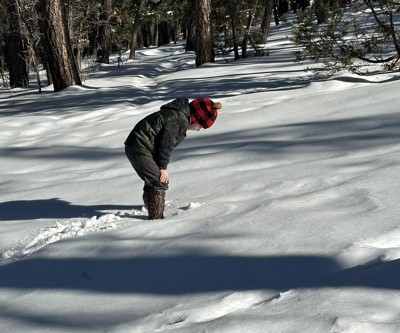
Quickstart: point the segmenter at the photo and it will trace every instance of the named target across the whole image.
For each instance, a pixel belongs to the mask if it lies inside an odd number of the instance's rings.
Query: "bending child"
[[[215,102],[208,98],[198,98],[189,103],[188,99],[184,98],[179,98],[162,106],[160,110],[149,115],[137,123],[129,135],[125,142],[125,153],[131,164],[140,178],[144,181],[143,196],[143,200],[146,208],[149,214],[149,219],[160,219],[164,218],[165,199],[165,193],[168,188],[169,180],[168,166],[172,150],[186,139],[186,131],[189,130],[197,131],[211,127],[216,119],[218,114],[218,109],[222,108],[221,103]]]

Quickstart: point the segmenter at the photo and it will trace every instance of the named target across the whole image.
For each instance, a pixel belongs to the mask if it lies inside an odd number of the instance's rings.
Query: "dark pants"
[[[141,155],[136,153],[130,146],[125,146],[125,152],[128,159],[138,175],[144,182],[144,186],[143,191],[147,193],[156,190],[164,190],[164,191],[168,189],[168,183],[163,183],[159,181],[160,174],[160,170],[158,166],[154,160],[151,156]]]

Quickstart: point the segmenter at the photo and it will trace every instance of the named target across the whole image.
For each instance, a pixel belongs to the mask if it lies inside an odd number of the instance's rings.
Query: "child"
[[[160,219],[164,218],[165,197],[165,192],[168,188],[169,178],[169,173],[167,168],[172,150],[181,143],[186,137],[186,131],[191,130],[198,131],[202,128],[206,129],[212,126],[218,115],[218,109],[222,108],[221,103],[214,102],[208,98],[198,98],[189,103],[188,99],[184,98],[179,98],[162,106],[160,110],[149,115],[137,123],[129,135],[125,142],[125,153],[131,164],[140,178],[144,181],[143,196],[143,200],[149,214],[149,219]]]

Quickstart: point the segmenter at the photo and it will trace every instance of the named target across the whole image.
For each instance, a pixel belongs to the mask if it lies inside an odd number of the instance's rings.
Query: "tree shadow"
[[[105,295],[127,295],[131,294],[171,296],[215,292],[247,291],[265,289],[285,290],[295,288],[310,286],[309,280],[314,280],[317,276],[340,269],[335,261],[327,258],[308,256],[254,257],[188,254],[186,255],[162,257],[145,257],[117,259],[77,258],[56,259],[44,258],[28,259],[0,267],[0,289],[10,289],[28,292],[33,291],[39,295],[41,291],[47,294],[53,290],[64,293],[80,291],[101,297]],[[0,312],[4,318],[29,325],[36,325],[50,327],[56,331],[62,329],[84,330],[97,328],[102,330],[113,321],[119,322],[118,313],[111,313],[113,320],[108,315],[94,318],[89,315],[82,316],[70,315],[66,321],[65,316],[37,311],[33,313],[26,311],[16,311],[15,307],[0,306]],[[133,311],[130,316],[139,315]]]
[[[255,91],[276,91],[298,89],[307,86],[312,81],[310,76],[293,77],[283,78],[284,75],[303,72],[302,70],[289,68],[292,60],[279,59],[280,63],[288,61],[287,70],[281,71],[266,69],[262,72],[247,67],[256,65],[256,60],[241,61],[222,65],[224,67],[235,67],[231,70],[234,74],[227,74],[216,77],[209,74],[209,70],[190,73],[188,78],[183,77],[178,79],[168,80],[156,80],[160,76],[164,76],[169,72],[177,73],[185,71],[192,66],[175,67],[158,69],[160,59],[156,58],[140,64],[129,64],[121,71],[111,67],[104,67],[101,72],[95,72],[92,78],[98,80],[105,79],[112,80],[116,78],[129,77],[133,83],[117,86],[111,86],[106,90],[96,86],[96,80],[91,81],[80,87],[74,86],[57,93],[46,93],[39,99],[35,98],[29,99],[29,94],[35,95],[35,91],[26,95],[27,99],[22,102],[16,97],[11,109],[9,99],[0,100],[0,109],[4,108],[5,112],[0,113],[0,118],[16,115],[30,114],[47,115],[85,112],[89,110],[96,110],[114,107],[120,103],[128,104],[133,107],[139,107],[155,100],[160,100],[160,106],[175,97],[184,96],[191,99],[201,96],[208,96],[212,98],[220,98],[230,96],[236,96],[238,90],[243,94],[251,94]],[[207,64],[202,67],[215,66],[214,64]],[[147,93],[150,86],[153,93]],[[137,84],[133,82],[135,78],[139,80]],[[257,74],[257,80],[253,76]]]
[[[72,146],[53,146],[49,147],[44,146],[38,147],[20,147],[0,148],[0,154],[5,157],[15,157],[29,159],[58,160],[57,159],[69,160],[90,161],[112,159],[123,156],[123,145],[121,142],[121,148],[114,149]]]
[[[247,154],[253,152],[258,155],[263,154],[283,154],[288,151],[309,152],[311,147],[313,153],[320,151],[325,152],[340,152],[340,153],[372,150],[381,147],[389,146],[397,143],[399,136],[400,120],[397,114],[385,114],[381,115],[322,121],[292,123],[276,126],[268,126],[218,134],[212,134],[205,136],[201,136],[188,140],[176,149],[174,155],[175,161],[198,155],[204,156],[204,150],[209,154],[235,150],[239,152],[243,151]],[[290,133],[289,137],[281,139],[282,134]]]
[[[389,261],[383,261],[379,260],[374,260],[366,264],[353,267],[338,272],[320,281],[320,284],[335,287],[359,287],[380,288],[385,289],[400,290],[400,259],[396,259]]]
[[[316,277],[338,271],[340,268],[334,260],[325,257],[305,256],[255,257],[187,254],[182,256],[162,257],[146,257],[115,259],[84,259],[78,258],[56,259],[30,259],[17,262],[0,267],[0,288],[85,290],[106,293],[131,293],[173,295],[237,290],[238,291],[267,289],[282,290],[311,286],[313,281]]]
[[[86,217],[98,216],[110,211],[141,209],[141,206],[123,205],[95,205],[91,206],[75,205],[58,198],[53,198],[49,199],[25,200],[17,200],[0,203],[0,212],[1,210],[0,220],[30,220],[42,218],[51,219]]]
[[[400,273],[400,259],[384,263],[373,263],[342,271],[340,266],[334,259],[320,256],[286,256],[264,257],[187,254],[181,256],[122,258],[115,259],[79,258],[54,259],[48,258],[39,258],[20,261],[0,267],[0,288],[31,289],[84,290],[105,293],[130,293],[164,295],[178,295],[200,293],[231,291],[271,290],[282,291],[300,288],[342,287],[367,287],[400,290],[400,279],[396,278]]]

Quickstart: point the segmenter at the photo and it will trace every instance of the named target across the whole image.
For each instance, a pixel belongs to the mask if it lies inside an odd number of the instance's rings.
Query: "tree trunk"
[[[232,16],[231,17],[232,35],[233,39],[234,57],[235,61],[236,60],[240,59],[238,43],[237,38],[237,30],[236,17]]]
[[[196,41],[196,27],[194,21],[194,14],[189,22],[187,29],[187,36],[186,40],[185,51],[196,51],[196,45],[195,47]]]
[[[274,0],[273,12],[274,16],[275,24],[277,27],[279,24],[279,20],[278,13],[277,4],[277,0]]]
[[[10,18],[9,21],[9,32],[6,36],[5,41],[5,60],[9,73],[9,83],[11,88],[27,86],[29,82],[27,60],[26,58],[27,54],[27,50],[25,41],[21,33],[20,16],[14,3],[8,5],[7,10]]]
[[[159,35],[159,41],[158,45],[160,46],[169,44],[171,42],[172,36],[170,24],[167,22],[161,22],[159,25],[160,29],[159,29],[161,33]]]
[[[50,69],[49,64],[48,56],[44,49],[44,46],[41,47],[39,47],[40,57],[42,61],[43,65],[44,68],[46,72],[47,84],[48,85],[54,84],[53,83]],[[43,44],[43,39],[41,42],[42,46]]]
[[[54,87],[54,91],[59,91],[67,87],[74,85],[82,85],[78,69],[72,49],[68,30],[68,26],[66,16],[64,0],[39,0],[39,6],[42,18],[41,23],[41,28],[43,35],[43,44],[51,75]]]
[[[238,9],[239,11],[239,1],[236,0],[231,2],[230,3],[228,7],[228,11],[230,19],[232,33],[233,45],[234,55],[234,59],[236,60],[240,59],[240,58],[237,33],[238,33],[238,25],[240,28]]]
[[[173,28],[172,32],[173,34],[173,38],[174,44],[177,44],[177,42],[179,39],[181,31],[181,26],[179,22],[175,22]]]
[[[264,0],[265,4],[264,5],[264,11],[262,23],[261,22],[262,41],[265,45],[267,43],[270,26],[272,19],[273,10],[274,6],[274,0]]]
[[[101,24],[99,28],[99,42],[100,48],[98,61],[101,63],[109,64],[109,57],[111,50],[111,33],[110,20],[112,9],[112,0],[102,0],[102,11],[100,17]]]
[[[98,53],[98,49],[99,47],[98,43],[99,29],[97,24],[89,26],[88,30],[89,30],[88,34],[89,44],[89,54],[92,56],[96,57]],[[96,17],[94,14],[90,14],[89,19],[94,22],[96,21]]]
[[[135,54],[137,46],[138,34],[140,27],[140,22],[141,14],[144,4],[144,0],[137,0],[136,2],[137,6],[135,14],[134,23],[132,29],[130,44],[130,52],[129,59],[135,59]]]
[[[154,44],[152,45],[157,46],[159,45],[159,36],[160,30],[159,32],[159,27],[158,18],[157,20],[154,27],[155,31],[154,29]]]
[[[154,22],[150,22],[149,25],[149,46],[155,46],[156,44],[155,38],[156,32],[156,24]]]
[[[252,24],[256,9],[257,1],[253,1],[253,3],[249,4],[250,7],[248,13],[248,18],[246,27],[244,33],[244,37],[242,41],[242,58],[246,58],[248,56],[247,49],[247,42],[249,41],[250,35],[250,29]]]
[[[194,0],[195,23],[196,29],[196,66],[199,66],[205,63],[210,62],[214,62],[214,55],[212,41],[211,16],[211,0]]]
[[[5,65],[5,58],[4,51],[3,47],[0,47],[0,69],[4,69]],[[0,38],[3,38],[3,35],[0,34]]]

